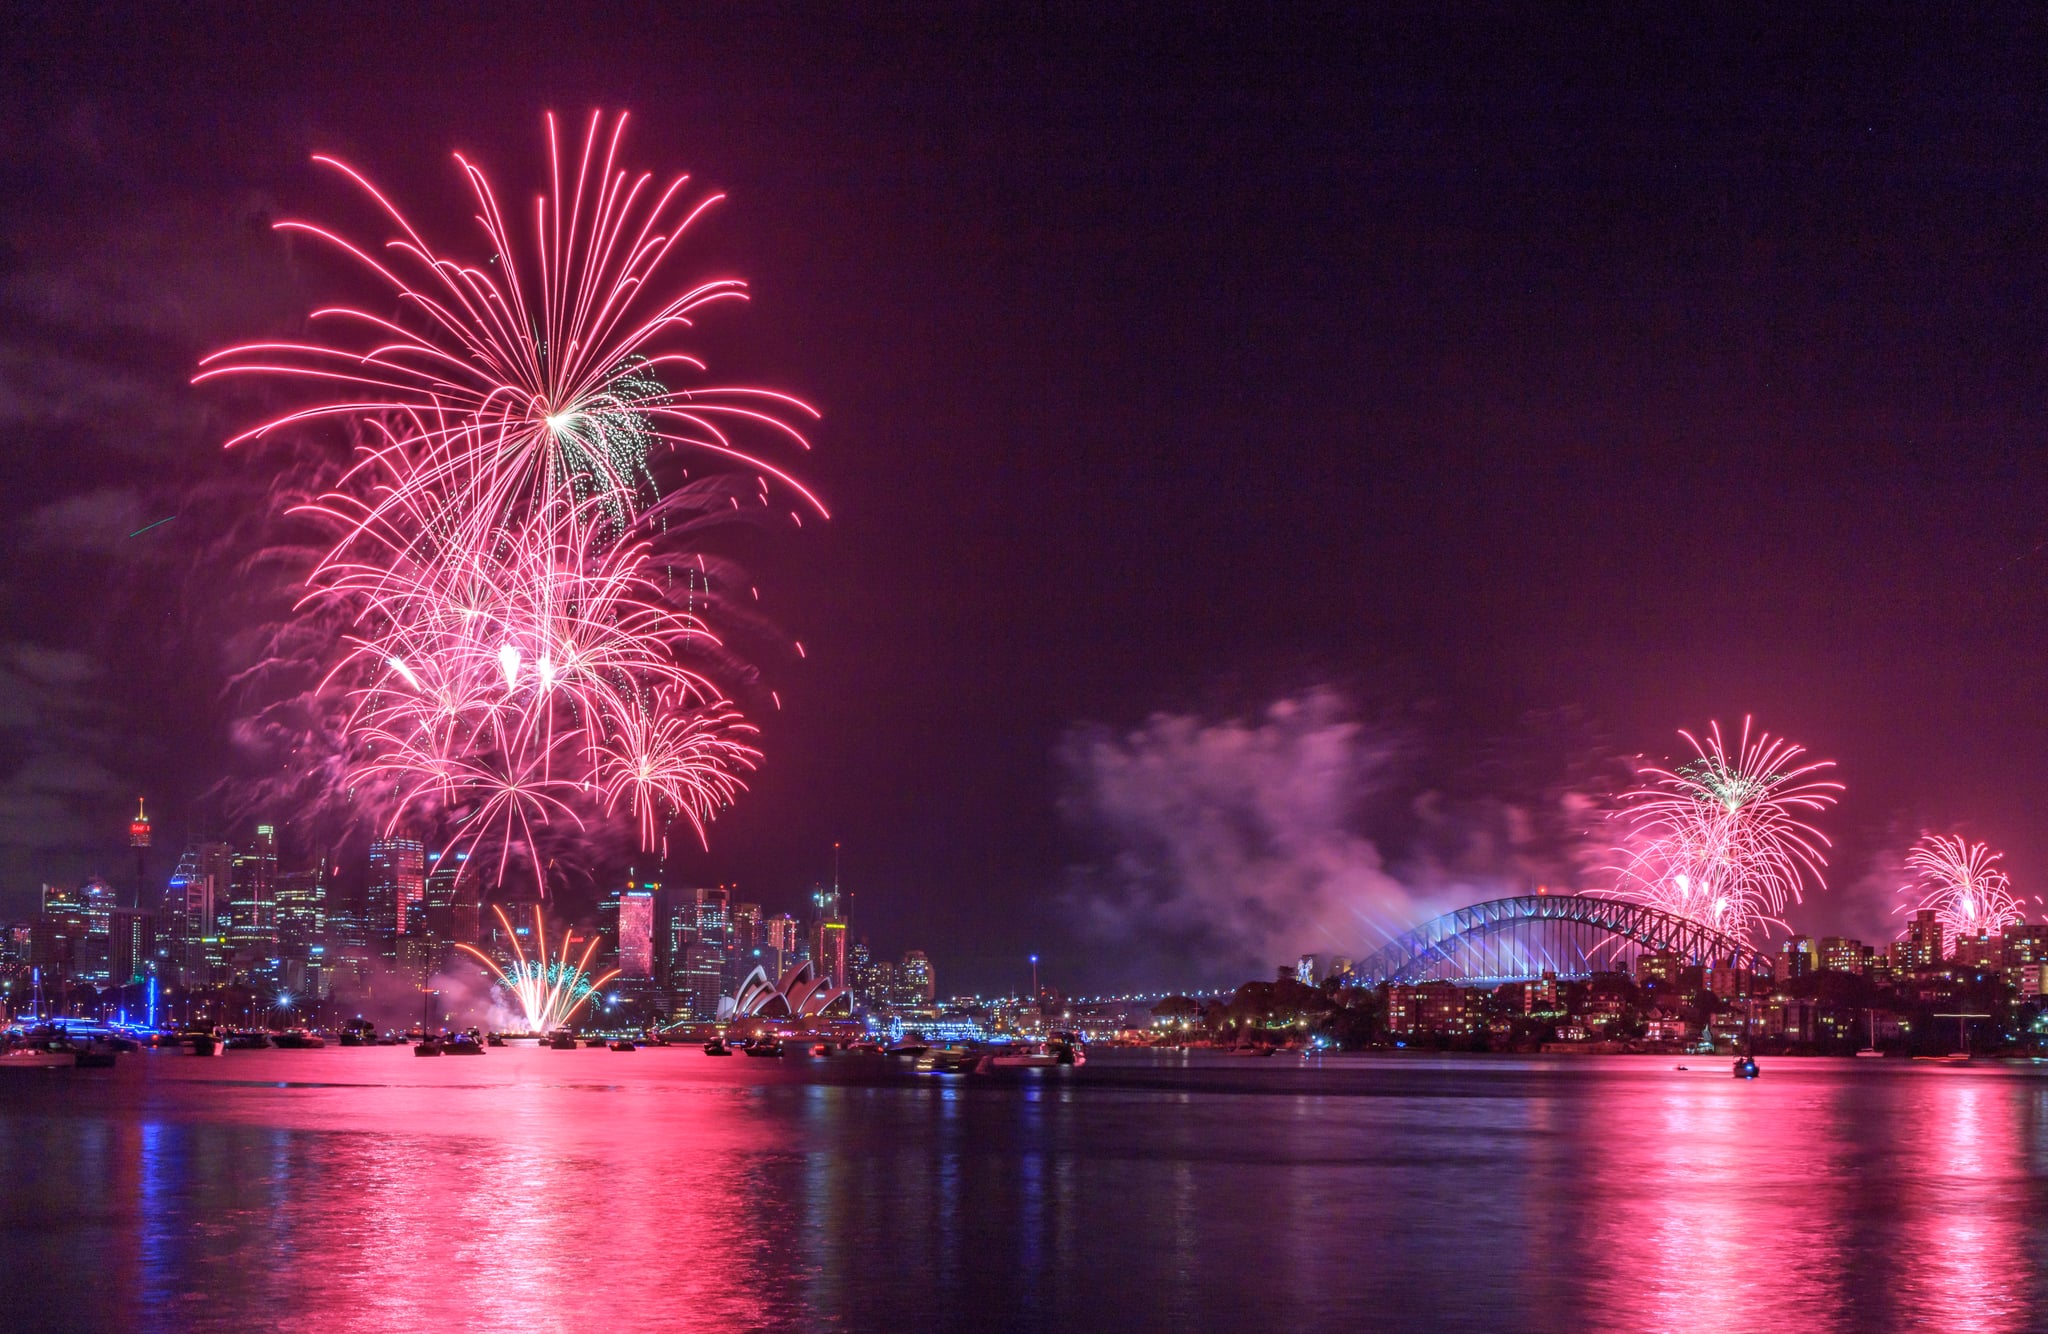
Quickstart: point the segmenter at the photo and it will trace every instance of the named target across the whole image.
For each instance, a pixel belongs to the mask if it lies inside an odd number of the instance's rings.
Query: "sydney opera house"
[[[786,970],[779,980],[772,980],[762,967],[756,966],[741,983],[733,996],[721,999],[719,1019],[808,1020],[831,1016],[845,1019],[851,1012],[850,994],[846,988],[830,986],[830,978],[818,977],[807,959]]]

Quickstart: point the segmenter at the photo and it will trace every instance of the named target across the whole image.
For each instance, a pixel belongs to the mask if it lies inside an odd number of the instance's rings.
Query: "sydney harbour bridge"
[[[1350,975],[1360,984],[1452,981],[1473,986],[1535,979],[1548,970],[1562,979],[1631,968],[1639,955],[1650,952],[1673,954],[1689,965],[1768,971],[1770,958],[1755,949],[1689,919],[1647,905],[1620,900],[1568,894],[1530,894],[1473,904],[1423,923],[1353,964]]]

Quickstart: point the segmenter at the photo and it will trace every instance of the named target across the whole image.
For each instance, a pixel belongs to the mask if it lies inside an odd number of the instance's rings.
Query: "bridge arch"
[[[1693,965],[1732,965],[1754,971],[1768,971],[1769,955],[1687,918],[1644,904],[1589,896],[1536,894],[1488,901],[1456,910],[1414,928],[1353,965],[1351,978],[1363,985],[1441,980],[1489,983],[1530,980],[1547,970],[1562,976],[1584,976],[1604,957],[1613,968],[1629,954],[1651,951],[1674,953]]]

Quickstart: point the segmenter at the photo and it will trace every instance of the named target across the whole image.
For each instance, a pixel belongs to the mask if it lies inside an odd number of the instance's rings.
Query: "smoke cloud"
[[[1219,719],[1161,712],[1125,733],[1093,726],[1070,731],[1059,751],[1068,782],[1061,811],[1099,854],[1072,872],[1068,898],[1087,933],[1118,944],[1132,973],[1234,982],[1308,952],[1359,958],[1413,925],[1464,903],[1532,890],[1539,883],[1570,891],[1611,882],[1611,830],[1600,801],[1576,786],[1550,784],[1524,796],[1462,792],[1457,782],[1424,782],[1408,771],[1413,750],[1396,729],[1370,727],[1335,688],[1320,687],[1282,697],[1254,715]],[[1483,784],[1515,786],[1519,779],[1495,754],[1474,777]]]

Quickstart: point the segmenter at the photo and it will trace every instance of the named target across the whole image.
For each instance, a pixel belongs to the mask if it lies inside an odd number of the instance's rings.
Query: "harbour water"
[[[9,1329],[433,1330],[934,1329],[2024,1330],[2048,1323],[2048,1073],[2031,1067],[1778,1059],[1753,1084],[1730,1079],[1725,1061],[1642,1058],[1236,1058],[1205,1054],[1097,1052],[1087,1067],[941,1078],[876,1058],[716,1060],[695,1049],[494,1049],[483,1059],[418,1060],[404,1047],[128,1056],[112,1071],[0,1071],[0,1245]]]

